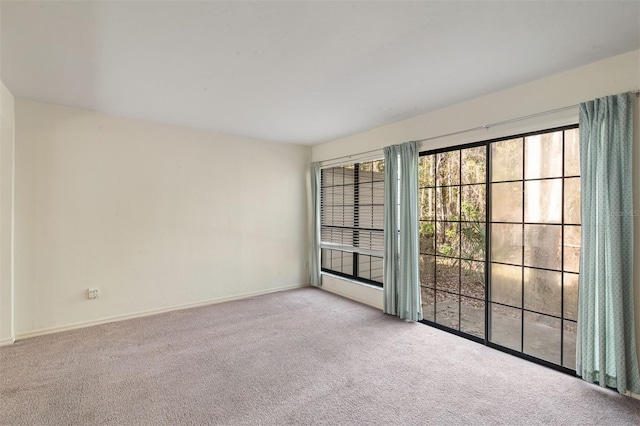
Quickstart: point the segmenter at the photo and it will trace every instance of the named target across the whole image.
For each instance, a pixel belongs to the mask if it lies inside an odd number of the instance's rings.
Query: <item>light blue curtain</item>
[[[386,314],[397,315],[397,295],[399,244],[398,230],[399,226],[398,215],[398,203],[399,197],[398,188],[399,184],[398,179],[398,173],[399,169],[398,160],[399,150],[397,144],[384,148],[384,178],[385,182],[384,191],[384,259],[383,310]]]
[[[597,99],[580,105],[579,123],[580,127],[581,206],[582,241],[581,246],[577,355],[577,374],[586,381],[614,388],[623,393],[628,390],[640,394],[640,380],[635,342],[633,288],[633,217],[632,186],[633,101],[631,93]]]
[[[385,162],[385,188],[384,241],[385,245],[384,266],[384,313],[396,315],[403,319],[418,321],[422,319],[419,276],[418,210],[417,206],[418,184],[418,142],[408,142],[403,144],[384,148]]]
[[[321,177],[320,162],[312,162],[310,168],[311,188],[312,220],[311,243],[311,255],[310,264],[311,284],[317,287],[321,287],[321,277],[320,273],[321,269],[320,260],[320,207]]]

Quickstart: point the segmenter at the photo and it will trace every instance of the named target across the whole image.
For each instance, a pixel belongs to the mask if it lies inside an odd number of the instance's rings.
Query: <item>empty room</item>
[[[640,78],[640,1],[0,1],[0,425],[551,425],[640,425]]]

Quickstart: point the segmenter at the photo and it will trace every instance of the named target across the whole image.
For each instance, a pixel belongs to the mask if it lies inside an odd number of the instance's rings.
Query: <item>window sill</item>
[[[344,277],[344,276],[334,274],[327,272],[321,272],[321,276],[326,276],[343,281],[344,281],[362,286],[376,290],[382,291],[383,287],[367,283],[353,279]]]

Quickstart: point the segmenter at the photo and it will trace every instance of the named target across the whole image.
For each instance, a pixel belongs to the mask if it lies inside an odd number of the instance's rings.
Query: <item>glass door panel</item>
[[[419,171],[420,260],[420,272],[422,292],[423,316],[425,321],[479,340],[485,338],[486,298],[485,282],[486,258],[486,172],[487,144],[425,155],[420,158]]]
[[[490,163],[491,177],[489,202],[491,219],[490,225],[489,299],[491,303],[488,342],[558,366],[575,369],[575,351],[579,257],[580,247],[580,190],[578,140],[578,129],[572,128],[535,134],[519,138],[490,143]]]

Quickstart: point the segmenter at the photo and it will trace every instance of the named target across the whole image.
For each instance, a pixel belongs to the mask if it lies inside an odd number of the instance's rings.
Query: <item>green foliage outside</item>
[[[446,263],[453,267],[458,265],[457,256],[465,259],[484,260],[486,232],[485,227],[486,216],[485,209],[485,195],[486,151],[485,146],[457,151],[453,151],[421,157],[419,171],[420,194],[419,199],[421,216],[420,228],[421,252],[425,254],[436,254],[453,258],[446,260],[441,258],[441,264]]]

